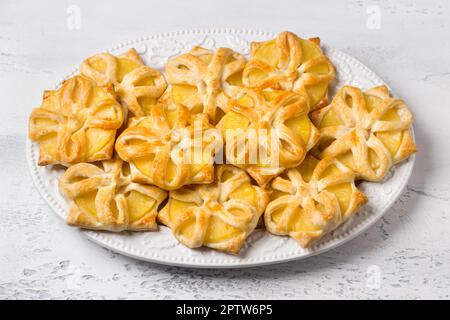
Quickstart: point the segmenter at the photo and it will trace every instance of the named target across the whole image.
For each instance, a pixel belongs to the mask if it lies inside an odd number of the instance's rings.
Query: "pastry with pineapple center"
[[[264,186],[274,177],[281,173],[284,169],[294,167],[300,164],[306,154],[315,144],[319,140],[318,131],[308,118],[309,106],[305,95],[288,91],[249,89],[241,89],[229,107],[225,115],[221,120],[217,127],[221,129],[225,139],[227,160],[232,164],[246,170],[257,182],[260,186]]]
[[[124,117],[124,113],[120,104],[116,101],[114,91],[110,85],[98,86],[88,79],[81,76],[75,76],[63,82],[59,89],[52,91],[45,91],[42,104],[39,108],[35,108],[32,112],[29,119],[29,136],[32,141],[36,141],[39,145],[39,165],[60,164],[68,166],[75,163],[99,161],[111,158],[117,129],[121,127]]]
[[[200,114],[192,116],[184,105],[177,104],[157,104],[151,107],[149,115],[144,117],[136,117],[131,119],[128,127],[116,140],[116,150],[120,157],[131,164],[131,174],[133,181],[156,185],[165,190],[173,190],[187,184],[210,183],[214,180],[213,162],[215,153],[222,147],[222,137],[219,130],[210,125],[207,114]]]
[[[334,79],[335,75],[334,67],[329,60],[323,53],[320,47],[320,42],[319,38],[307,39],[303,39],[290,32],[282,32],[274,39],[263,42],[253,42],[251,45],[251,54],[250,59],[243,72],[243,82],[245,86],[253,88],[270,88],[298,92],[306,92],[309,99],[311,110],[327,105],[328,89],[328,84]]]
[[[187,186],[170,192],[168,202],[158,215],[158,220],[172,229],[174,236],[183,244],[191,248],[196,248],[204,246],[234,254],[239,252],[248,236],[255,228],[266,206],[268,199],[267,193],[261,188],[254,185],[248,175],[242,169],[229,165],[220,165],[216,167],[215,183],[208,185]]]
[[[161,72],[144,65],[138,53],[132,48],[120,56],[115,56],[109,53],[103,53],[97,54],[83,61],[80,67],[80,73],[96,82],[98,85],[113,84],[116,91],[121,101],[134,116],[143,116],[148,114],[150,107],[155,104],[164,92],[167,86],[165,79]]]
[[[344,85],[337,93],[330,105],[311,114],[312,120],[320,130],[321,136],[316,153],[320,158],[334,157],[355,172],[358,178],[370,181],[381,181],[387,174],[391,166],[405,159],[417,151],[410,131],[413,121],[413,117],[406,105],[402,100],[391,97],[386,86],[373,87],[365,92],[358,88]]]
[[[112,160],[103,161],[97,164],[81,163],[72,166],[60,177],[59,184],[60,191],[69,201],[70,207],[66,222],[71,225],[89,229],[115,231],[129,230],[134,231],[151,231],[157,228],[156,219],[158,207],[167,196],[166,192],[154,186],[135,183],[131,181],[129,165],[116,156]]]
[[[228,48],[218,48],[215,52],[198,46],[196,46],[189,52],[169,59],[166,67],[167,79],[171,86],[170,90],[174,102],[184,104],[192,113],[203,113],[208,114],[212,123],[217,123],[226,107],[230,97],[237,88],[242,85],[242,74],[246,61],[242,55]]]
[[[366,196],[354,184],[355,174],[348,168],[332,158],[326,158],[320,161],[309,154],[298,168],[288,170],[280,176],[274,179],[271,184],[271,198],[264,215],[265,224],[268,231],[277,235],[288,235],[297,240],[302,247],[307,247],[340,225],[354,214],[367,200]]]

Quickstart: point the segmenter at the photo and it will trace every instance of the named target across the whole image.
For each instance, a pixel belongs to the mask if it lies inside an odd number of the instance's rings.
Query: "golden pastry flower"
[[[216,169],[216,178],[214,184],[206,185],[188,186],[170,192],[168,202],[158,215],[160,221],[171,228],[176,238],[183,244],[191,248],[196,248],[204,246],[234,254],[238,253],[244,244],[247,237],[255,228],[266,206],[268,199],[267,193],[262,189],[254,185],[245,171],[230,165],[218,165]]]
[[[106,52],[95,55],[83,61],[80,67],[80,73],[96,82],[99,85],[113,84],[115,89],[124,105],[136,116],[143,116],[148,114],[150,107],[155,104],[159,98],[164,92],[167,86],[164,77],[161,72],[144,65],[139,55],[134,48],[121,55],[115,56]]]
[[[305,95],[286,91],[247,89],[242,89],[236,96],[236,100],[231,103],[226,114],[217,126],[222,130],[226,145],[226,156],[229,163],[244,169],[255,179],[260,186],[264,186],[274,177],[281,173],[284,169],[294,167],[300,164],[306,154],[315,144],[318,140],[318,131],[308,118],[309,107]]]
[[[128,127],[116,140],[116,150],[122,159],[131,163],[131,174],[134,181],[156,185],[165,190],[173,190],[187,184],[210,183],[214,180],[213,160],[214,154],[222,146],[222,138],[219,131],[210,125],[207,115],[201,114],[194,116],[190,116],[188,109],[181,104],[157,104],[152,107],[148,116],[144,117],[132,118]]]
[[[358,178],[371,181],[381,181],[387,174],[391,166],[405,159],[417,151],[410,131],[413,121],[413,116],[403,101],[391,97],[386,86],[375,87],[363,93],[358,87],[345,86],[338,91],[330,105],[311,114],[312,119],[321,132],[321,138],[318,148],[320,158],[334,157],[350,168],[356,173]]]
[[[367,200],[366,196],[356,188],[354,181],[355,177],[353,172],[332,158],[326,158],[320,161],[309,155],[298,168],[288,170],[279,177],[275,178],[271,184],[271,200],[267,206],[264,217],[266,227],[269,232],[279,235],[288,235],[298,241],[302,247],[306,247],[340,225],[354,214]]]
[[[166,192],[154,186],[137,184],[131,181],[128,164],[117,158],[100,162],[98,166],[87,163],[80,163],[70,167],[61,177],[59,181],[60,192],[69,200],[70,208],[67,218],[68,224],[84,228],[100,230],[117,231],[129,230],[134,231],[148,231],[157,229],[156,219],[158,207],[167,196]]]
[[[329,82],[334,79],[335,75],[334,67],[326,56],[321,51],[319,38],[307,39],[303,39],[290,32],[282,32],[273,40],[262,42],[253,42],[251,45],[251,57],[243,72],[243,82],[245,86],[258,89],[270,88],[298,92],[306,92],[309,99],[311,110],[327,105],[328,87]]]
[[[208,115],[214,124],[220,119],[221,113],[217,108],[225,109],[230,98],[236,87],[241,85],[242,71],[246,62],[245,58],[240,54],[228,48],[218,48],[215,52],[196,46],[189,52],[169,59],[166,67],[167,79],[171,87],[171,92],[173,99],[176,103],[180,103],[188,107],[191,112],[196,113],[202,112]]]
[[[59,90],[51,91],[45,91],[41,107],[33,109],[29,119],[29,138],[39,143],[39,165],[58,164],[68,165],[80,162],[92,162],[111,158],[116,131],[122,125],[124,114],[121,106],[115,99],[114,90],[109,86],[97,86],[88,79],[81,76],[74,76],[64,82]]]

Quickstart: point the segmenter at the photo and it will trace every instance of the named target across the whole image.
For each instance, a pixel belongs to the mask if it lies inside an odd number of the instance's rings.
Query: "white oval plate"
[[[192,250],[178,243],[168,228],[161,225],[158,232],[133,232],[114,233],[90,231],[83,231],[89,239],[116,252],[139,259],[169,265],[203,268],[226,268],[245,267],[277,263],[297,259],[305,258],[334,248],[352,239],[373,225],[389,208],[401,194],[412,172],[415,156],[395,167],[384,183],[361,182],[361,187],[368,197],[369,203],[351,219],[339,228],[325,237],[311,248],[303,249],[291,238],[270,235],[263,230],[256,230],[249,238],[240,255],[234,256],[207,249]],[[212,49],[222,46],[229,47],[248,56],[250,42],[270,39],[274,37],[274,33],[243,30],[219,29],[211,30],[192,30],[152,35],[126,42],[108,51],[118,54],[134,46],[148,66],[163,70],[168,57],[190,50],[192,46],[197,45]],[[29,167],[35,184],[42,196],[59,216],[66,218],[68,206],[58,191],[57,180],[62,172],[61,168],[51,166],[43,167],[37,166],[38,146],[28,140],[26,150]],[[354,58],[340,51],[323,45],[324,51],[337,69],[337,79],[335,87],[339,88],[345,84],[355,85],[365,89],[384,83],[375,73]],[[78,72],[78,67],[74,69],[58,82],[57,87],[64,80]],[[334,94],[333,89],[330,95]]]

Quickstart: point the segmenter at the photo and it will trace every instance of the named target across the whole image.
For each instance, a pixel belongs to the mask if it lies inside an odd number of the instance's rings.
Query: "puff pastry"
[[[111,158],[112,154],[116,130],[121,127],[124,117],[124,113],[120,104],[116,101],[114,91],[111,86],[97,86],[88,79],[81,76],[76,76],[64,81],[60,89],[53,91],[45,91],[41,107],[33,109],[29,119],[29,138],[39,143],[39,165],[59,164],[68,165],[80,162],[91,162]]]
[[[110,160],[101,162],[98,166],[87,163],[80,163],[70,167],[61,177],[59,181],[60,192],[69,200],[70,208],[67,218],[68,224],[84,228],[100,230],[117,231],[129,230],[136,231],[148,231],[157,229],[156,219],[158,207],[167,196],[166,192],[154,186],[137,184],[131,181],[128,164],[116,157]]]
[[[306,91],[309,98],[311,110],[322,107],[327,105],[328,87],[329,82],[334,79],[335,73],[334,68],[330,61],[321,51],[319,38],[307,39],[303,39],[290,32],[282,32],[275,39],[264,42],[253,42],[251,45],[251,57],[243,72],[243,82],[245,86],[255,88],[271,88],[297,92]]]
[[[115,89],[124,105],[136,116],[143,116],[148,114],[150,107],[155,104],[160,97],[164,92],[167,86],[166,82],[161,72],[144,65],[139,55],[133,47],[123,54],[116,57],[108,52],[97,54],[83,61],[80,67],[80,73],[85,76],[93,80],[99,85],[113,84]]]
[[[279,235],[288,235],[297,240],[302,247],[309,246],[324,235],[337,227],[353,215],[367,200],[366,196],[358,190],[354,182],[355,174],[348,168],[332,158],[326,158],[320,161],[309,155],[298,168],[290,169],[280,177],[275,178],[271,184],[272,193],[271,200],[267,206],[264,216],[265,225],[269,232]]]
[[[311,149],[319,139],[319,132],[310,121],[308,115],[309,109],[306,95],[287,91],[248,89],[242,89],[236,96],[236,100],[231,103],[226,114],[221,120],[218,125],[225,139],[227,160],[232,164],[246,170],[257,182],[261,186],[265,186],[271,179],[279,174],[286,168],[291,168],[299,165],[304,158],[307,151]]]
[[[321,138],[317,151],[321,158],[328,157],[334,157],[353,170],[359,178],[371,181],[381,181],[386,175],[392,165],[401,161],[417,151],[410,130],[413,120],[413,116],[403,101],[391,97],[386,86],[375,87],[363,93],[359,88],[344,86],[337,93],[330,105],[311,114],[313,121],[320,130]]]
[[[165,190],[173,190],[187,184],[210,183],[214,180],[213,159],[215,152],[222,147],[222,137],[219,130],[209,124],[208,115],[200,114],[191,117],[187,108],[179,104],[157,104],[152,107],[148,116],[144,117],[132,118],[128,127],[116,140],[116,150],[122,159],[131,163],[131,173],[133,181],[152,184],[156,185]]]
[[[260,188],[253,185],[248,175],[242,169],[229,165],[218,165],[216,169],[216,178],[213,184],[207,185],[187,186],[175,191],[170,192],[168,202],[158,215],[158,220],[171,228],[176,238],[183,244],[191,248],[196,248],[204,246],[234,254],[238,253],[244,244],[247,237],[255,228],[263,212],[268,200],[267,193]]]
[[[211,121],[215,123],[220,119],[221,109],[225,109],[229,100],[230,96],[238,86],[242,85],[242,74],[246,61],[242,55],[228,48],[218,48],[215,52],[196,46],[190,52],[175,57],[169,60],[166,67],[167,79],[171,87],[172,97],[176,103],[180,103],[188,107],[192,112],[197,113],[203,112],[209,115]],[[216,108],[221,108],[218,112]]]

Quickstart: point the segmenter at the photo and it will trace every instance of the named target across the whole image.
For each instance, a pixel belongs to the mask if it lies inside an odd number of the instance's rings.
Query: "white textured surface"
[[[175,1],[166,0],[155,4],[144,1],[130,5],[131,1],[116,4],[84,1],[37,3],[15,1],[0,3],[0,84],[2,101],[0,131],[0,158],[3,168],[0,172],[0,298],[311,298],[450,298],[450,241],[448,233],[450,225],[450,162],[448,90],[450,83],[450,40],[450,4],[444,1],[398,1],[394,4],[384,1],[319,1],[290,8],[289,1],[260,1],[243,9],[241,1],[211,2],[184,1],[178,10],[174,5]],[[77,230],[66,227],[44,202],[31,183],[24,156],[26,127],[29,110],[40,102],[42,89],[50,87],[71,66],[78,63],[87,55],[136,36],[179,29],[210,27],[239,27],[277,31],[288,29],[306,36],[318,35],[331,45],[356,57],[373,69],[409,104],[416,117],[416,137],[420,150],[413,175],[406,192],[381,221],[369,231],[347,244],[332,251],[306,260],[273,266],[239,270],[190,270],[138,262],[112,253],[92,244]],[[81,8],[81,30],[70,30],[66,27],[67,7],[73,3]],[[380,29],[366,28],[369,5],[376,5],[380,12]],[[379,269],[380,282],[371,282]]]

